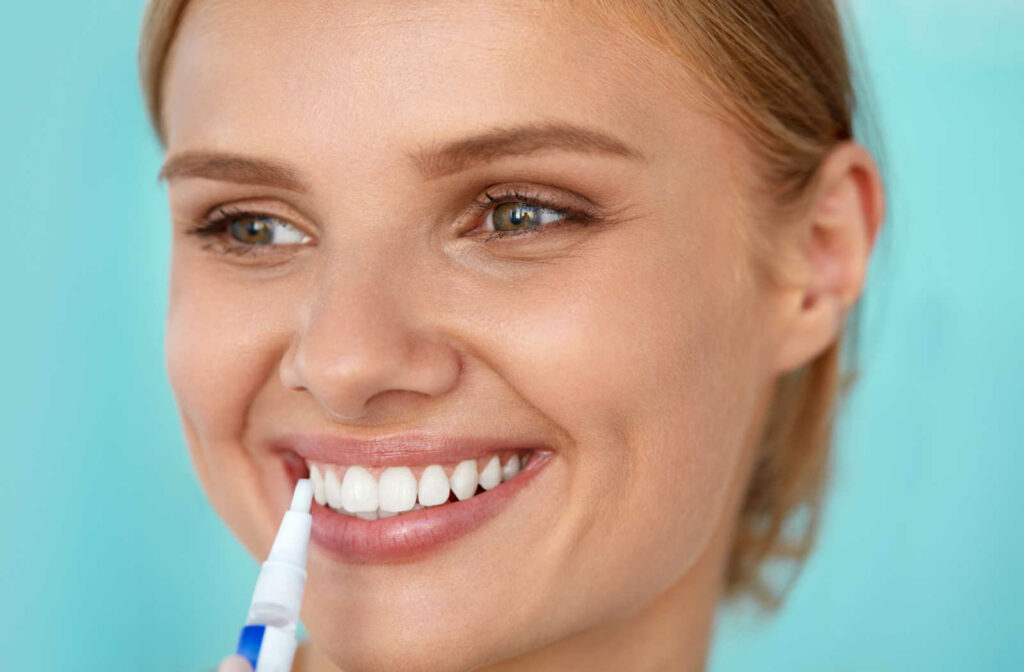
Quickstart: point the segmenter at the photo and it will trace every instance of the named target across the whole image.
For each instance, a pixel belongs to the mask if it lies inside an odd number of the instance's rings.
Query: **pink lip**
[[[329,434],[301,434],[295,433],[277,437],[273,443],[282,449],[289,450],[310,461],[349,465],[378,466],[411,466],[453,462],[485,456],[503,450],[547,450],[545,444],[535,441],[509,440],[478,437],[459,437],[425,433],[410,433],[389,435],[366,439],[355,437],[341,437]]]
[[[383,519],[366,520],[340,513],[313,502],[311,540],[322,549],[347,561],[357,563],[397,562],[413,560],[453,542],[476,529],[506,508],[520,491],[524,489],[548,463],[553,453],[533,453],[526,468],[510,480],[465,500],[422,509]],[[299,475],[293,474],[292,485]]]
[[[283,454],[289,485],[293,488],[296,481],[309,473],[303,460],[335,464],[373,466],[410,466],[457,462],[503,451],[534,451],[527,466],[512,479],[463,501],[455,501],[377,520],[366,520],[336,512],[314,502],[311,511],[313,518],[311,540],[320,548],[347,561],[356,563],[397,562],[414,559],[448,544],[469,533],[500,513],[522,489],[526,487],[551,460],[553,453],[545,443],[537,441],[450,436],[425,432],[412,432],[367,438],[318,433],[294,433],[275,437],[271,444]]]

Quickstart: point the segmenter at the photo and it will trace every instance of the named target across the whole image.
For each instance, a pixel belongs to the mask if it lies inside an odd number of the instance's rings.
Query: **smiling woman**
[[[698,670],[704,667],[717,602],[746,590],[772,604],[759,570],[769,557],[803,558],[811,547],[839,391],[842,335],[860,295],[884,208],[879,172],[869,153],[852,139],[853,99],[838,17],[831,2],[642,1],[281,3],[156,0],[146,10],[139,69],[154,128],[166,152],[164,167],[174,231],[165,350],[167,369],[196,471],[214,507],[255,557],[265,557],[297,479],[312,478],[315,496],[304,622],[310,635],[296,670]],[[809,520],[794,541],[781,533],[796,513]]]

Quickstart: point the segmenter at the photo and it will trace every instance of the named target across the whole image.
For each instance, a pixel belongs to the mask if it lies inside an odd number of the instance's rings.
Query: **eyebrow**
[[[493,129],[471,137],[449,143],[439,147],[429,146],[408,156],[426,181],[461,172],[503,156],[522,155],[545,150],[562,150],[624,157],[641,163],[645,158],[640,151],[604,132],[564,122],[550,122],[538,124],[529,124]]]
[[[522,155],[548,150],[562,150],[622,157],[639,162],[647,160],[640,151],[604,132],[564,122],[551,122],[495,128],[473,136],[440,145],[429,145],[406,155],[426,181],[462,172],[504,156]],[[311,193],[311,182],[287,164],[274,160],[227,153],[192,150],[171,156],[165,161],[157,176],[157,181],[168,181],[178,178],[197,177],[238,183],[277,187],[301,193]]]
[[[192,150],[171,156],[164,163],[157,176],[157,181],[168,181],[178,178],[203,178],[243,184],[251,184],[281,188],[302,193],[310,193],[312,189],[310,182],[302,177],[294,170],[286,164],[273,160],[227,153]]]

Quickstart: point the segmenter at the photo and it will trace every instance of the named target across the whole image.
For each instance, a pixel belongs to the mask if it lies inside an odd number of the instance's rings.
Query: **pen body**
[[[306,578],[305,564],[312,520],[309,512],[312,496],[312,484],[307,478],[297,484],[291,508],[285,514],[267,560],[262,564],[253,595],[245,625],[240,633],[236,653],[247,659],[255,672],[290,672],[297,645],[296,632]]]

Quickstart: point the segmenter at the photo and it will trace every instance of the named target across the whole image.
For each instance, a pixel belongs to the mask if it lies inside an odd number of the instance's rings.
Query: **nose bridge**
[[[281,381],[291,389],[307,389],[332,415],[352,421],[365,415],[367,403],[381,392],[399,390],[431,396],[441,395],[456,384],[461,365],[457,351],[440,333],[432,333],[428,323],[418,313],[417,303],[407,289],[409,267],[387,263],[393,250],[364,250],[351,254],[325,254],[308,301],[302,302],[290,348],[281,365]]]

